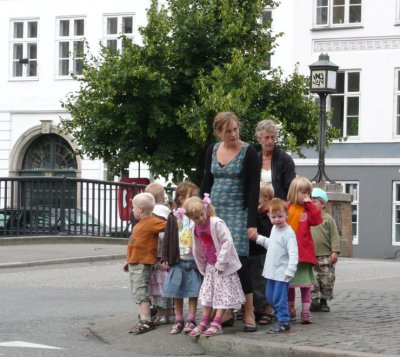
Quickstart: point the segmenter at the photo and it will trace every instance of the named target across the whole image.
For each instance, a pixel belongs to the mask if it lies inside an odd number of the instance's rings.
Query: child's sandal
[[[155,324],[153,322],[145,320],[140,320],[137,324],[137,325],[132,327],[129,331],[129,333],[132,333],[136,335],[144,333],[152,330],[156,328]]]
[[[207,330],[207,326],[203,323],[200,323],[200,324],[192,329],[193,330],[189,332],[189,336],[194,337],[200,336],[202,334]]]
[[[206,337],[210,337],[222,334],[223,332],[221,325],[214,322],[213,321],[210,325],[210,327],[203,333]]]
[[[196,325],[195,321],[191,320],[188,320],[185,324],[184,329],[183,327],[183,332],[186,333],[188,333],[192,331],[196,326]]]
[[[171,327],[170,334],[176,334],[181,333],[184,327],[184,322],[182,321],[176,321],[172,328]]]

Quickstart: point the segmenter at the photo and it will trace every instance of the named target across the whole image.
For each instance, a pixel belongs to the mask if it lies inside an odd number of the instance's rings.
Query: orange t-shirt
[[[165,231],[166,221],[158,218],[157,216],[151,215],[140,220],[134,227],[128,243],[127,252],[127,263],[132,264],[155,264],[156,262],[158,241],[158,233]]]

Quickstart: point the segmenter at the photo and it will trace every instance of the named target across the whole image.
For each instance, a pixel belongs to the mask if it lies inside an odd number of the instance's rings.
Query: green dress
[[[247,208],[243,209],[243,186],[241,176],[244,158],[249,144],[245,143],[238,154],[230,162],[225,165],[221,165],[217,160],[216,153],[220,143],[214,145],[212,157],[211,172],[214,178],[214,182],[211,191],[211,199],[216,211],[217,216],[224,220],[230,230],[234,243],[236,249],[239,256],[249,256],[249,240],[247,237]]]

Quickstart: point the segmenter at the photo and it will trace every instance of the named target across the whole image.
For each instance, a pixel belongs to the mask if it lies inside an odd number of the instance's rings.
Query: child
[[[329,312],[330,308],[326,301],[333,299],[333,291],[335,279],[335,265],[338,259],[338,254],[340,254],[340,240],[335,221],[332,216],[325,212],[324,209],[328,201],[328,197],[325,191],[319,188],[312,189],[312,200],[322,212],[323,223],[315,227],[311,228],[312,235],[314,242],[317,260],[317,264],[315,268],[316,272],[316,283],[313,288],[312,293],[312,301],[310,311],[316,311]]]
[[[197,186],[191,182],[186,181],[179,184],[176,189],[175,203],[177,207],[175,211],[169,214],[162,246],[162,256],[161,261],[165,267],[169,269],[168,275],[163,287],[162,296],[174,299],[175,311],[175,323],[169,333],[176,334],[182,332],[188,333],[196,326],[195,317],[197,306],[197,300],[202,280],[201,276],[197,268],[192,252],[192,236],[190,230],[190,221],[181,208],[185,200],[190,197],[197,195],[199,190]],[[189,309],[186,323],[184,323],[183,316],[183,298],[189,298]]]
[[[224,221],[215,216],[214,208],[210,205],[210,201],[208,197],[203,201],[197,197],[193,197],[185,201],[183,206],[188,217],[194,221],[194,225],[192,225],[193,245],[193,253],[199,270],[204,277],[204,280],[200,290],[199,296],[201,303],[204,307],[200,324],[191,331],[190,336],[195,337],[203,334],[208,337],[217,335],[222,333],[222,315],[226,309],[238,308],[245,302],[245,298],[237,272],[240,268],[241,264],[237,253],[229,230]],[[215,309],[215,316],[212,323],[208,326],[210,315],[213,309]]]
[[[264,247],[251,240],[249,246],[249,267],[251,271],[253,290],[253,301],[255,310],[256,320],[260,325],[266,325],[271,323],[273,310],[271,306],[267,301],[266,296],[266,281],[263,276],[263,272],[266,255],[266,251]],[[257,229],[258,233],[269,238],[272,228],[272,224],[268,215],[269,206],[274,194],[274,190],[272,185],[266,182],[260,182],[260,191],[257,221]]]
[[[259,234],[256,240],[257,244],[261,245],[268,250],[264,268],[263,275],[267,279],[266,290],[267,298],[274,308],[277,321],[272,327],[269,333],[276,333],[287,332],[290,328],[290,318],[288,304],[288,294],[289,282],[294,276],[296,271],[298,260],[298,253],[296,236],[293,230],[286,221],[288,216],[288,211],[286,202],[278,198],[271,199],[269,207],[269,216],[273,226],[269,239]]]
[[[165,298],[161,296],[163,286],[168,273],[164,267],[160,262],[161,256],[161,250],[162,240],[165,234],[160,232],[159,236],[157,254],[157,261],[154,266],[154,270],[149,285],[149,292],[151,297],[152,305],[157,308],[157,315],[153,321],[157,325],[165,324],[174,322],[172,313],[173,309],[173,300],[169,298]],[[155,206],[153,210],[153,214],[162,219],[166,220],[171,210],[164,204],[165,200],[165,194],[163,186],[158,183],[151,183],[145,187],[145,192],[151,193],[155,199]]]
[[[151,320],[150,308],[149,283],[154,265],[156,261],[158,238],[158,234],[164,230],[167,222],[158,218],[152,214],[155,203],[154,197],[149,193],[139,193],[132,199],[134,217],[137,222],[133,229],[128,243],[127,252],[127,258],[124,267],[124,271],[129,272],[132,294],[134,300],[139,306],[139,322],[130,329],[129,333],[139,334],[147,332],[154,329],[155,325]]]
[[[295,288],[299,286],[301,293],[302,308],[301,317],[302,324],[308,324],[312,323],[312,319],[310,310],[311,296],[311,289],[315,279],[313,268],[316,264],[316,260],[313,241],[310,227],[318,225],[322,222],[321,212],[311,199],[312,184],[306,177],[297,177],[291,182],[288,193],[288,222],[296,234],[298,248],[299,260],[295,277],[290,283],[288,298],[290,316],[293,321],[296,317],[295,302]]]

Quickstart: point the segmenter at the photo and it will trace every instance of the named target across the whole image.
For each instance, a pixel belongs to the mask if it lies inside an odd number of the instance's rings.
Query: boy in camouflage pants
[[[323,211],[328,201],[328,197],[325,191],[319,188],[314,188],[312,192],[312,200],[322,211],[323,222],[317,226],[311,227],[311,231],[314,243],[317,260],[317,264],[315,268],[316,276],[316,282],[312,291],[312,300],[310,308],[311,311],[316,311],[329,312],[330,308],[326,302],[333,298],[333,291],[335,279],[335,265],[338,259],[338,254],[340,254],[340,240],[335,221],[331,215]]]

